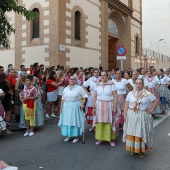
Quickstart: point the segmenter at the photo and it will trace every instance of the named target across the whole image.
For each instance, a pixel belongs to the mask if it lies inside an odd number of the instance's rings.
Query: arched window
[[[108,22],[108,31],[111,33],[118,35],[118,28],[116,23],[113,19],[109,19]]]
[[[37,13],[36,14],[36,16],[33,20],[32,31],[32,38],[38,38],[40,33],[40,25],[39,27],[40,23],[40,16],[39,9],[35,8],[34,7],[33,12]]]
[[[76,11],[75,14],[75,39],[77,40],[81,40],[81,13],[78,11]]]
[[[136,36],[136,54],[140,53],[139,52],[139,38],[140,37]]]

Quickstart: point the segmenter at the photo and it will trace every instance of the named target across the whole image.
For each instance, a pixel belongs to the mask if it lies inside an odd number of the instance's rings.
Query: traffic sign
[[[126,48],[123,46],[119,46],[116,51],[117,55],[120,56],[124,56],[126,53]]]
[[[126,60],[126,56],[117,56],[117,60]]]

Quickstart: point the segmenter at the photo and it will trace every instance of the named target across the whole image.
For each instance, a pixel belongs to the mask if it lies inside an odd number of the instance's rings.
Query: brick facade
[[[17,70],[22,62],[27,67],[34,62],[38,62],[43,64],[47,67],[60,64],[68,68],[75,66],[79,67],[81,66],[85,67],[92,66],[96,67],[103,66],[104,69],[108,69],[108,65],[109,61],[108,56],[108,43],[109,37],[114,38],[116,42],[116,46],[123,45],[127,48],[127,59],[124,63],[125,70],[132,66],[133,69],[133,58],[137,57],[134,52],[135,48],[135,41],[134,32],[139,38],[139,44],[140,50],[139,55],[141,55],[142,50],[142,15],[141,17],[142,9],[142,1],[140,0],[134,6],[135,1],[127,0],[127,5],[117,0],[81,0],[77,1],[71,0],[46,0],[42,2],[38,0],[33,1],[19,0],[19,4],[24,6],[30,10],[38,8],[40,12],[40,37],[32,39],[32,22],[28,22],[21,16],[15,13],[15,26],[16,30],[15,39],[15,61],[15,67]],[[81,13],[81,41],[76,41],[74,37],[75,33],[75,12],[78,11]],[[108,32],[108,19],[113,19],[117,25],[119,34],[117,35]],[[120,67],[120,62],[116,60],[116,67]],[[139,6],[139,9],[132,9]],[[139,19],[135,16],[139,15]],[[136,15],[134,11],[139,14],[137,15]]]

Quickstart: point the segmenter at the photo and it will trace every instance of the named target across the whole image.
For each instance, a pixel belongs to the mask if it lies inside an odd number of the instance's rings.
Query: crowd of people
[[[156,114],[163,114],[170,109],[170,70],[156,69],[146,71],[141,69],[122,71],[119,68],[105,71],[101,67],[97,68],[90,67],[85,69],[76,67],[67,70],[62,66],[58,65],[57,67],[53,66],[45,69],[43,64],[35,63],[28,68],[23,65],[20,66],[20,71],[16,71],[11,63],[9,64],[6,72],[3,66],[0,66],[0,125],[2,133],[11,133],[9,129],[11,118],[15,116],[15,120],[19,122],[19,127],[26,129],[24,136],[33,136],[35,132],[35,127],[44,126],[44,117],[46,119],[59,117],[59,121],[58,125],[61,129],[61,134],[66,137],[65,143],[73,139],[73,143],[77,143],[84,132],[84,122],[90,125],[89,131],[95,131],[96,145],[100,145],[104,142],[109,142],[111,146],[115,146],[115,138],[119,135],[119,131],[123,129],[123,141],[126,142],[126,150],[130,151],[132,156],[137,153],[142,159],[145,155],[146,150],[151,149],[153,145],[153,119]]]

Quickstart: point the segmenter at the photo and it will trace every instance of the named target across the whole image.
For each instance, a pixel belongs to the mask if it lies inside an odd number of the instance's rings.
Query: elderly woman
[[[20,95],[23,90],[26,83],[26,79],[27,75],[25,72],[21,72],[20,75],[20,77],[17,81],[15,85],[15,96],[14,100],[15,98],[14,103],[15,107],[16,119],[19,120],[20,118],[20,114],[21,116],[22,109],[21,107],[22,103],[20,99]]]
[[[112,146],[115,146],[115,143],[112,141],[115,139],[118,132],[119,124],[119,118],[117,112],[117,93],[116,88],[113,82],[108,81],[108,74],[105,72],[101,72],[101,82],[97,84],[94,94],[93,112],[94,116],[93,124],[93,128],[96,127],[95,136],[95,137],[98,141],[97,140],[96,145],[98,145],[102,143],[104,141],[110,142],[111,147]]]
[[[67,137],[64,141],[66,142],[70,140],[72,138],[74,138],[73,143],[75,143],[79,141],[79,139],[78,137],[82,135],[84,127],[84,113],[83,111],[85,107],[85,103],[86,99],[88,96],[85,91],[81,86],[76,85],[76,77],[72,76],[71,76],[69,80],[69,85],[64,89],[62,99],[60,110],[61,116],[60,114],[60,119],[59,124],[58,124],[61,129],[61,133],[62,135]]]
[[[144,83],[142,79],[137,79],[135,83],[136,89],[130,92],[127,96],[124,111],[124,118],[125,122],[124,127],[123,142],[126,142],[126,150],[131,151],[131,155],[133,155],[137,152],[139,154],[140,158],[144,158],[146,150],[151,149],[153,145],[153,119],[152,114],[157,106],[158,102],[155,96],[151,93],[144,89]]]

